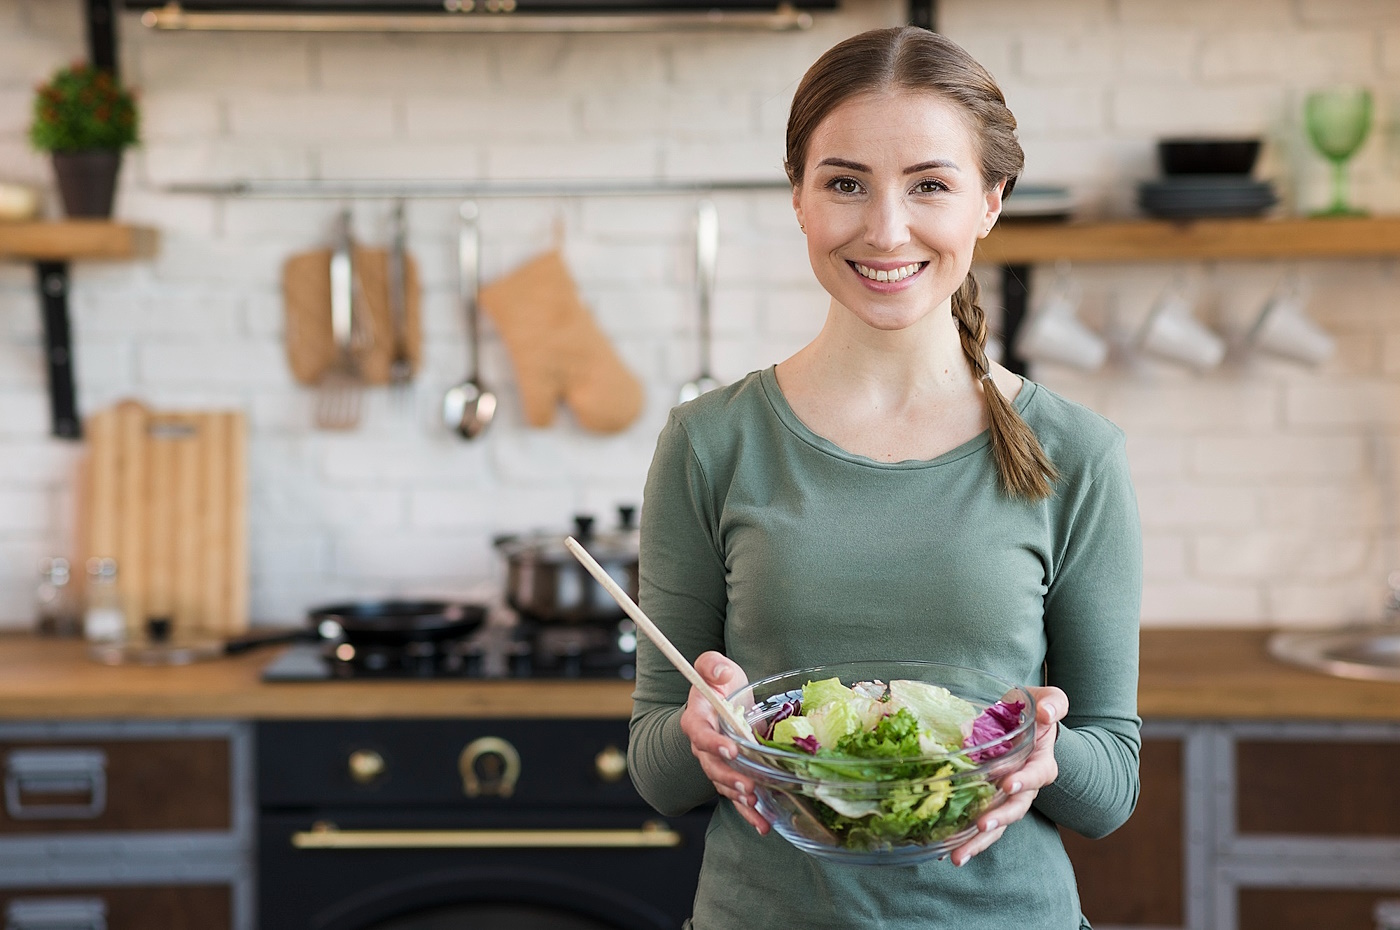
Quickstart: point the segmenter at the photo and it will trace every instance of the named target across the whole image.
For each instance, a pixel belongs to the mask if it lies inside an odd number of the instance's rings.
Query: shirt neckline
[[[865,467],[895,470],[926,468],[949,464],[976,453],[990,444],[990,431],[985,430],[961,444],[931,459],[910,459],[897,462],[883,462],[848,451],[812,430],[804,424],[791,408],[776,378],[776,364],[759,372],[760,382],[770,407],[783,425],[798,439],[820,452],[847,462]],[[1012,406],[1022,414],[1037,391],[1038,383],[1022,377],[1023,384]]]

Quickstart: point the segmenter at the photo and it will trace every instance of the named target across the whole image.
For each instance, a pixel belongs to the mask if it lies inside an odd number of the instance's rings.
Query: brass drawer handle
[[[647,821],[640,829],[518,830],[341,830],[331,823],[319,822],[310,830],[293,833],[291,840],[292,846],[299,849],[419,849],[434,848],[487,849],[518,848],[671,848],[681,845],[682,836],[660,821]]]

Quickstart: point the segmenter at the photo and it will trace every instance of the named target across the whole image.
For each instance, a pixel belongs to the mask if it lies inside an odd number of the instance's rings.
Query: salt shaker
[[[118,642],[125,638],[126,623],[117,582],[117,565],[114,559],[93,557],[88,560],[87,567],[88,574],[87,603],[84,619],[84,634],[90,642]]]

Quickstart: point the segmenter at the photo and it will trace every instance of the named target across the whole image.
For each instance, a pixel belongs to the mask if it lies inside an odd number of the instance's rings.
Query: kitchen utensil
[[[443,404],[444,424],[466,439],[474,439],[484,431],[493,419],[497,405],[497,397],[481,384],[479,354],[480,332],[478,307],[480,263],[480,246],[478,222],[479,212],[475,202],[465,201],[459,211],[461,222],[458,241],[459,297],[465,315],[469,360],[468,378],[446,391]]]
[[[708,200],[701,200],[697,205],[695,225],[696,270],[695,279],[698,312],[699,372],[695,379],[685,383],[680,390],[679,402],[685,403],[719,386],[719,382],[712,376],[710,364],[712,299],[717,267],[718,235],[718,218],[714,203]]]
[[[315,423],[319,429],[348,430],[357,426],[360,418],[361,388],[359,363],[355,356],[356,323],[355,316],[355,286],[351,231],[351,215],[348,209],[342,212],[337,225],[336,239],[330,263],[330,292],[332,333],[337,352],[335,360],[321,378],[315,410]]]
[[[412,380],[413,366],[408,353],[407,320],[406,233],[404,201],[396,201],[392,214],[391,241],[387,256],[387,287],[392,333],[392,350],[389,372],[390,385],[401,405],[409,399],[409,393],[406,389]]]
[[[1168,176],[1191,175],[1249,175],[1252,171],[1261,147],[1261,139],[1189,138],[1164,138],[1157,142],[1157,154],[1163,174]]]
[[[555,533],[499,536],[494,545],[507,561],[506,599],[509,606],[531,621],[548,624],[603,626],[622,620],[626,615],[603,588],[593,582],[564,545],[564,535]],[[574,535],[585,544],[611,577],[633,597],[638,590],[639,534],[634,524],[635,507],[619,507],[619,527],[616,531],[595,533],[593,516],[576,515]]]
[[[1361,146],[1370,131],[1372,116],[1372,96],[1368,88],[1339,86],[1308,93],[1304,103],[1305,126],[1310,140],[1316,149],[1332,164],[1332,203],[1314,216],[1363,216],[1367,212],[1347,204],[1346,164]]]
[[[421,353],[420,286],[416,263],[407,252],[402,256],[403,326],[397,337],[390,298],[391,250],[357,245],[352,250],[351,261],[354,272],[353,309],[356,329],[363,327],[366,335],[354,345],[354,354],[359,366],[359,379],[363,385],[392,385],[394,361],[397,353],[407,363],[409,378],[417,369]],[[327,248],[295,254],[284,263],[282,284],[285,315],[285,337],[288,362],[296,382],[316,388],[329,369],[337,363],[340,353],[332,334],[330,268],[333,249]]]
[[[733,766],[754,781],[756,808],[790,844],[815,857],[858,865],[907,865],[950,852],[977,833],[977,818],[1006,799],[999,782],[1022,766],[1034,746],[1036,705],[1029,690],[978,670],[919,661],[864,661],[801,669],[772,676],[739,688],[727,696],[727,705],[743,707],[742,726],[735,727],[728,716],[721,718],[720,729],[738,745]],[[800,702],[805,684],[837,678],[847,689],[859,683],[873,683],[894,702],[896,683],[911,682],[899,694],[928,694],[928,685],[942,688],[972,705],[965,711],[973,715],[1000,701],[1022,704],[1009,731],[971,746],[961,746],[961,727],[953,727],[958,743],[923,757],[842,759],[768,746],[754,738],[753,733],[771,733],[780,718],[803,712]],[[923,825],[909,822],[923,813]]]
[[[728,723],[733,733],[746,736],[752,732],[744,717],[736,707],[722,697],[704,680],[693,666],[596,560],[572,536],[564,540],[565,546],[608,592],[678,671],[691,683],[712,706],[720,718]]]
[[[90,450],[85,493],[87,557],[115,560],[128,637],[140,638],[147,617],[171,617],[175,635],[227,636],[242,633],[247,624],[246,425],[242,412],[223,411],[155,412],[133,401],[90,415],[86,427]]]

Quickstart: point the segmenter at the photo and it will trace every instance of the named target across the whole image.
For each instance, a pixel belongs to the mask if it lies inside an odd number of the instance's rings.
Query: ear
[[[1002,195],[1007,180],[1003,179],[985,193],[985,210],[982,227],[977,238],[985,238],[998,220],[1002,207]]]
[[[797,222],[800,228],[805,226],[805,219],[801,204],[800,189],[797,185],[793,185],[792,203]]]

